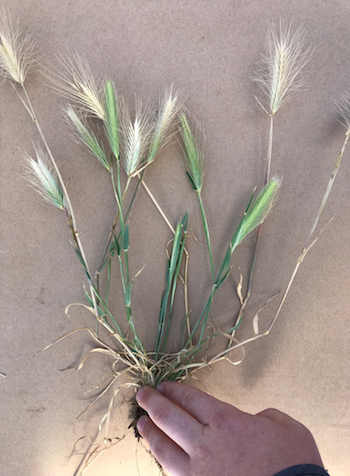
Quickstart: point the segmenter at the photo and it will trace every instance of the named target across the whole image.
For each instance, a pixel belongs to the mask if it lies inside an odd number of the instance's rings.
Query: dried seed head
[[[274,115],[281,106],[288,102],[292,94],[302,86],[303,82],[300,78],[300,73],[309,60],[311,55],[311,47],[305,47],[305,33],[304,29],[300,27],[293,32],[291,25],[286,29],[281,21],[278,33],[273,25],[269,30],[267,38],[266,53],[260,62],[257,74],[254,79],[259,85],[263,94],[263,100],[261,105],[268,114]]]
[[[160,150],[170,139],[174,130],[172,126],[181,109],[183,102],[179,93],[173,91],[172,87],[166,91],[160,105],[158,116],[152,134],[151,142],[146,163],[152,162]]]
[[[36,154],[36,160],[31,157],[27,154],[24,154],[26,162],[26,170],[25,177],[31,185],[41,196],[44,200],[58,208],[63,210],[65,207],[65,202],[64,195],[60,187],[55,173],[51,165],[50,160],[41,148],[37,147],[35,150]]]
[[[85,58],[75,53],[72,60],[61,56],[60,60],[67,74],[48,74],[54,85],[53,89],[63,96],[74,102],[75,106],[81,110],[87,115],[94,116],[102,120],[105,120],[105,112],[101,98],[101,88],[97,81],[92,74],[90,66]]]
[[[23,85],[29,70],[32,64],[33,56],[34,43],[29,36],[22,33],[16,24],[12,22],[10,15],[4,8],[0,12],[0,71],[3,75],[20,84]]]
[[[106,154],[103,148],[100,144],[96,136],[89,128],[85,123],[84,118],[80,117],[79,113],[70,105],[65,108],[64,112],[68,123],[77,138],[86,145],[90,151],[99,162],[108,170],[110,170],[110,165],[107,158]]]
[[[128,108],[125,102],[121,101],[121,132],[122,150],[123,162],[126,172],[129,177],[137,171],[146,159],[146,155],[150,142],[151,134],[150,115],[150,111],[148,107],[142,108],[142,104],[140,100],[136,98],[135,114],[134,120],[131,120]]]
[[[342,119],[342,121],[340,121],[344,126],[347,130],[345,135],[350,135],[350,96],[348,93],[344,93],[346,94],[341,95],[339,99],[335,101],[336,107],[338,112]]]

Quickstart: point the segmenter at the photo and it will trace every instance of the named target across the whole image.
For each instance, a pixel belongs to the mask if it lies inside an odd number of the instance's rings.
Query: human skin
[[[248,414],[197,389],[186,385],[172,382],[163,382],[156,389],[145,387],[139,390],[136,397],[138,403],[150,416],[142,416],[139,420],[137,426],[139,432],[149,446],[151,452],[166,471],[172,476],[211,476],[215,474],[222,476],[232,476],[234,470],[235,476],[271,476],[291,466],[302,464],[312,464],[324,467],[312,434],[306,427],[289,416],[275,409],[267,409],[255,415]]]

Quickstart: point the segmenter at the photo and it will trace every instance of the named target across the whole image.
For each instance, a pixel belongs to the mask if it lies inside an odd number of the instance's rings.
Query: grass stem
[[[64,182],[50,148],[47,142],[36,115],[30,98],[26,88],[24,84],[21,84],[27,103],[28,108],[26,108],[37,129],[40,136],[44,144],[55,170],[61,186],[69,211],[69,213],[72,224],[75,241],[79,249],[79,252],[84,262],[85,266],[84,266],[87,271],[89,276],[88,279],[91,295],[93,302],[96,317],[97,321],[99,318],[96,299],[92,288],[91,275],[89,269],[88,262],[78,233],[76,221],[73,208]]]
[[[236,321],[235,320],[235,325],[243,318],[245,309],[251,295],[253,281],[257,257],[258,245],[261,232],[262,224],[260,224],[258,228],[254,243],[254,247],[253,256],[249,273],[248,283],[246,295],[242,304],[241,305]],[[270,178],[272,156],[272,152],[274,123],[274,114],[270,113],[270,123],[268,144],[268,148],[266,160],[265,186],[269,182]],[[231,334],[231,339],[229,339],[227,346],[229,349],[233,344],[233,338],[236,331],[234,330]]]
[[[208,250],[210,259],[212,278],[214,283],[215,281],[215,274],[212,256],[212,252],[211,247],[209,230],[207,220],[205,213],[201,196],[201,191],[197,189],[197,194],[200,206],[203,225],[205,233]]]

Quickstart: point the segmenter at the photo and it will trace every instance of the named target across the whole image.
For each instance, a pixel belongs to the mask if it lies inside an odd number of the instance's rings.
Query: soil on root
[[[148,416],[148,414],[144,409],[139,406],[136,400],[132,403],[132,404],[130,412],[130,416],[132,420],[129,426],[128,425],[128,429],[133,428],[134,434],[138,441],[142,438],[137,428],[137,423],[140,418],[144,415]]]
[[[128,427],[128,429],[133,428],[134,433],[135,437],[139,442],[142,437],[137,428],[137,423],[140,417],[144,415],[149,416],[147,412],[142,408],[140,407],[135,398],[135,401],[131,403],[130,416],[132,420]],[[166,476],[166,474],[163,469],[159,462],[156,459],[152,453],[148,450],[149,453],[152,457],[158,468],[160,476]]]

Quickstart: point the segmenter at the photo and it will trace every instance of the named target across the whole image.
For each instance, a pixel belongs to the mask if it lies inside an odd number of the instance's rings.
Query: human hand
[[[197,389],[186,385],[172,382],[163,382],[156,389],[145,387],[139,390],[136,397],[139,404],[150,415],[141,417],[137,424],[138,431],[148,444],[152,453],[165,470],[173,476],[232,476],[234,470],[235,476],[271,476],[291,466],[302,464],[313,464],[323,467],[322,461],[312,434],[305,426],[280,411],[273,409],[267,409],[255,415],[248,414]]]

